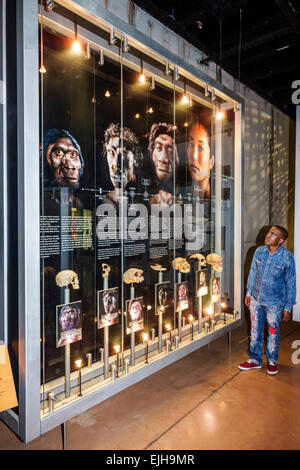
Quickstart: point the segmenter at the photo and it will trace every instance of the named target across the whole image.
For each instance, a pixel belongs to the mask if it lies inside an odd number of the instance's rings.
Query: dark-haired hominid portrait
[[[80,178],[83,172],[84,164],[80,146],[74,137],[67,131],[63,129],[50,129],[45,136],[43,144],[44,172],[44,182],[45,186],[56,187],[69,187],[75,189],[79,188]]]

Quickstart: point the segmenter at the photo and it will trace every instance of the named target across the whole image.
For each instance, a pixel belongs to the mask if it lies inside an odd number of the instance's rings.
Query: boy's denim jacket
[[[288,250],[281,246],[272,254],[269,253],[268,246],[264,245],[256,249],[252,262],[247,284],[247,296],[251,296],[263,306],[282,306],[282,309],[291,310],[296,301],[296,277],[294,256]]]

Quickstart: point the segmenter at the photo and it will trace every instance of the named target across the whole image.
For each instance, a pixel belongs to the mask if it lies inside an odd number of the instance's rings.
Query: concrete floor
[[[94,450],[98,449],[119,450],[143,449],[150,450],[262,450],[283,450],[300,449],[300,409],[299,405],[300,373],[300,364],[292,364],[292,353],[300,362],[300,345],[298,355],[292,347],[293,340],[300,340],[300,324],[291,321],[281,326],[281,340],[279,364],[279,372],[277,376],[268,376],[265,365],[261,370],[241,372],[236,366],[247,358],[248,341],[246,324],[232,332],[232,342],[231,353],[228,352],[226,336],[195,352],[69,421],[67,427],[67,450]],[[0,449],[57,450],[62,449],[61,428],[55,428],[44,436],[27,444],[23,443],[0,421]]]

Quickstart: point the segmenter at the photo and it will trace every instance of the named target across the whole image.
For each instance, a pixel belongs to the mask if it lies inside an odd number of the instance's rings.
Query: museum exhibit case
[[[34,393],[24,401],[27,409],[34,409],[31,426],[23,420],[24,431],[17,433],[26,441],[48,430],[225,334],[241,323],[241,132],[242,100],[224,87],[169,52],[94,2],[57,1],[54,8],[49,3],[31,1],[21,10],[25,39],[29,44],[37,73],[32,122],[27,119],[24,126],[35,127],[39,153],[39,165],[34,161],[36,180],[24,170],[22,184],[36,186],[33,213],[23,222],[38,238],[36,247],[31,247],[27,263],[34,262],[36,272],[35,311],[40,317],[38,334],[26,331],[26,340],[39,359],[30,371],[32,381],[26,385]],[[30,72],[25,68],[23,81],[28,88]],[[30,145],[23,134],[19,137],[29,152]],[[36,28],[30,31],[31,23],[36,21]],[[21,412],[22,399],[16,414]],[[24,108],[30,106],[25,99]]]

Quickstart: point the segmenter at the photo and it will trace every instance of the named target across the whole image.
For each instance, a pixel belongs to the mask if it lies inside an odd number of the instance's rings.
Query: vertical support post
[[[300,104],[296,108],[296,143],[295,182],[295,208],[294,225],[295,241],[296,239],[296,234],[298,234],[300,229],[300,204],[299,200],[300,196]],[[294,253],[296,268],[297,295],[296,304],[293,308],[293,315],[292,320],[300,322],[300,271],[299,265],[300,261],[300,253],[299,244],[294,243]]]
[[[158,348],[160,354],[162,351],[162,313],[159,313],[158,318]],[[158,282],[161,283],[163,282],[163,273],[164,272],[160,271],[159,272]]]
[[[182,319],[181,321],[182,315],[181,310],[181,306],[179,306],[178,317],[178,335],[181,341],[182,333]],[[182,277],[180,272],[178,272],[178,283],[180,283]],[[177,293],[176,291],[176,295],[177,297]]]
[[[198,301],[198,331],[200,335],[202,331],[202,296],[199,296]]]
[[[20,375],[19,376],[19,436],[23,441],[28,442],[40,435],[40,269],[40,207],[39,203],[40,197],[39,138],[39,104],[38,61],[38,2],[34,0],[18,0],[16,4],[17,44],[17,112],[18,119],[17,132],[17,155],[18,189],[17,199],[18,207],[18,260],[19,336],[18,354]]]
[[[242,188],[243,184],[242,177],[242,140],[242,130],[241,111],[242,105],[240,105],[239,110],[235,112],[235,138],[234,173],[235,177],[234,184],[234,309],[239,312],[242,312],[242,308],[243,302],[242,298],[243,292],[241,287],[244,283],[243,277],[242,260],[242,233],[243,229],[241,208],[243,204],[243,197]]]
[[[7,218],[7,186],[6,182],[7,178],[7,152],[6,121],[7,117],[6,98],[6,0],[0,1],[0,211],[2,215],[0,219],[0,339],[7,343],[7,290],[7,268],[8,264],[7,255],[8,251],[7,244],[7,226],[6,222]]]
[[[215,205],[215,250],[218,255],[221,255],[222,241],[222,140],[223,120],[217,118],[215,128],[216,135],[215,158]],[[213,319],[215,316],[215,314],[220,314],[220,302],[212,304],[213,312]],[[223,291],[222,280],[222,276],[220,276],[220,290],[221,296]],[[214,271],[212,271],[214,277]]]
[[[66,398],[70,397],[70,344],[66,344],[65,347],[65,396]],[[64,290],[64,303],[66,304],[70,303],[70,290],[67,286]]]
[[[135,364],[135,332],[132,332],[131,335],[131,366],[134,366]],[[134,299],[135,295],[135,289],[133,285],[131,285],[130,290],[130,298],[131,300]]]
[[[104,326],[104,377],[106,380],[109,376],[109,328],[108,326]],[[103,289],[106,290],[108,289],[108,277],[104,277],[103,280]]]
[[[202,297],[203,296],[199,295],[198,302],[198,333],[201,334],[202,330]],[[198,271],[201,270],[201,261],[198,261]]]

